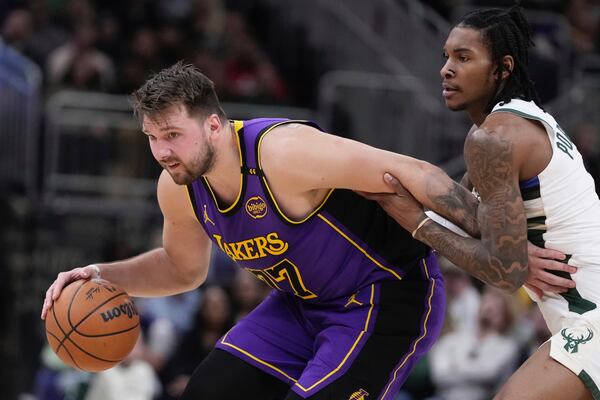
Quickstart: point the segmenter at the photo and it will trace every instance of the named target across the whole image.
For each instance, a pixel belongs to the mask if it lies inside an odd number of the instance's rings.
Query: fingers
[[[52,294],[52,286],[53,288],[52,284],[49,289],[46,292],[41,313],[41,320],[45,320],[47,314],[52,304],[51,298]]]
[[[543,269],[547,270],[558,271],[562,271],[566,272],[570,274],[573,274],[577,272],[577,268],[573,266],[561,262],[550,260],[538,260],[533,262],[540,262],[543,267]]]
[[[534,292],[539,295],[537,290],[541,290],[544,292],[558,294],[565,293],[569,290],[563,287],[552,285],[540,280],[534,279],[532,280],[528,280],[528,282],[525,286],[529,288],[534,287]],[[542,294],[543,297],[543,292]]]
[[[407,192],[403,185],[401,184],[399,180],[392,175],[386,172],[384,175],[384,180],[388,186],[389,186],[398,194],[404,194]]]
[[[70,271],[59,273],[56,280],[51,285],[46,292],[40,317],[44,320],[53,304],[59,297],[64,287],[73,281],[80,279],[86,279],[91,277],[93,270],[91,271],[87,268],[76,268]]]
[[[400,185],[401,187],[400,183],[397,178],[396,178],[391,174],[387,172],[385,173],[384,174],[384,180],[389,184],[392,186],[396,186]]]
[[[528,241],[528,254],[531,255],[542,258],[549,259],[564,260],[566,257],[564,253],[555,250],[544,248],[539,247],[535,245]]]
[[[534,278],[546,284],[554,287],[558,287],[564,289],[565,291],[575,287],[575,282],[572,280],[560,277],[548,272],[541,272]]]
[[[528,288],[533,287],[536,289],[531,289],[539,295],[538,290],[541,290],[547,292],[559,294],[564,293],[576,286],[574,281],[569,279],[558,276],[543,270],[535,270],[537,271],[532,271],[530,276],[525,283]]]

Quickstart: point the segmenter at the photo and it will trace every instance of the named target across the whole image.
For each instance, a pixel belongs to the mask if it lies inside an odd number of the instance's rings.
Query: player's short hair
[[[135,115],[141,119],[145,116],[156,118],[172,106],[182,106],[186,109],[189,116],[205,117],[213,113],[218,115],[223,120],[227,120],[226,115],[221,106],[212,81],[193,65],[180,61],[175,64],[162,70],[150,78],[138,89],[131,94],[131,101]]]
[[[500,76],[505,69],[502,60],[504,56],[509,55],[515,60],[513,70],[505,81],[504,85],[488,105],[486,111],[490,112],[498,102],[508,102],[514,98],[520,98],[527,101],[533,101],[541,108],[541,101],[528,72],[528,66],[529,58],[528,53],[529,47],[533,45],[531,28],[520,6],[516,5],[507,9],[492,8],[473,11],[465,15],[456,26],[466,27],[480,31],[484,43],[489,49],[493,62],[497,67],[497,72]]]

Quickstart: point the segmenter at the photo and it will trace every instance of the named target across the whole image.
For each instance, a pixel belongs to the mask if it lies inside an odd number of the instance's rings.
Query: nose
[[[152,152],[156,160],[161,161],[165,161],[171,158],[173,154],[172,150],[167,144],[162,141],[157,141],[150,144],[151,145]]]
[[[440,71],[440,74],[442,78],[447,79],[454,77],[455,73],[452,67],[450,59],[448,59],[442,67]]]

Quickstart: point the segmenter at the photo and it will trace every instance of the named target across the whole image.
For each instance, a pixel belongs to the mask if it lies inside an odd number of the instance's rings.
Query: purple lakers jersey
[[[263,173],[260,160],[262,138],[279,125],[298,122],[319,128],[312,122],[277,119],[256,119],[233,122],[241,161],[240,170],[241,190],[232,205],[222,205],[214,192],[208,179],[202,177],[187,187],[198,220],[214,243],[228,256],[274,289],[289,292],[305,300],[316,302],[348,296],[376,281],[403,279],[427,254],[429,248],[414,239],[379,207],[377,203],[365,199],[349,190],[331,189],[318,208],[301,220],[294,220],[285,215],[277,204],[277,194],[271,191],[268,174]]]

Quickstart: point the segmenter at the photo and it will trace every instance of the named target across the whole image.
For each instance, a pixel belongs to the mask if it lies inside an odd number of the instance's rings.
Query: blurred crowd
[[[482,284],[442,257],[441,265],[446,281],[447,304],[445,325],[441,336],[432,349],[420,362],[412,373],[397,400],[490,400],[507,379],[550,335],[539,309],[522,289],[515,295],[510,296],[494,288]]]
[[[282,62],[260,38],[264,35],[265,15],[255,9],[260,0],[0,0],[0,40],[31,58],[44,72],[44,96],[66,89],[126,94],[138,87],[152,73],[181,59],[196,64],[212,79],[222,100],[279,104],[307,104],[306,87],[317,87],[310,71],[298,79],[298,70]],[[38,356],[39,344],[25,350],[35,352],[35,374],[25,381],[31,386],[21,399],[53,400],[174,399],[180,394],[195,366],[207,353],[219,337],[260,302],[268,292],[267,287],[244,271],[238,270],[223,254],[215,253],[207,286],[185,294],[160,299],[136,299],[142,318],[143,334],[138,346],[122,364],[104,373],[90,374],[74,371],[64,366],[45,345]],[[539,311],[523,293],[510,297],[481,285],[448,262],[443,262],[448,300],[446,326],[443,336],[412,374],[397,400],[487,400],[504,381],[549,335]],[[536,62],[542,96],[550,101],[562,88],[545,74],[555,72],[564,63],[575,64],[581,59],[600,55],[600,0],[533,0],[522,2],[532,10],[557,12],[568,22],[568,53],[557,53],[552,33],[544,35],[542,24],[536,39]],[[571,134],[600,190],[600,124],[581,120]],[[423,0],[451,22],[455,10],[462,6],[511,5],[514,1]],[[105,259],[127,257],[144,248],[121,248],[114,244],[106,244]],[[9,213],[0,218],[5,225],[18,218]],[[600,64],[587,63],[591,73],[600,73]],[[0,213],[11,209],[11,204],[1,204]],[[60,263],[73,261],[61,253]],[[318,62],[298,55],[297,61]],[[3,290],[3,305],[10,303]],[[51,221],[48,230],[56,228],[55,221]]]
[[[286,100],[288,95],[285,83],[255,38],[254,31],[240,10],[244,10],[235,1],[217,0],[188,0],[166,1],[147,0],[109,1],[77,0],[5,0],[0,7],[1,36],[4,41],[35,61],[43,69],[46,93],[67,89],[116,93],[130,93],[142,84],[150,74],[183,59],[200,67],[214,82],[222,99],[278,102]]]

